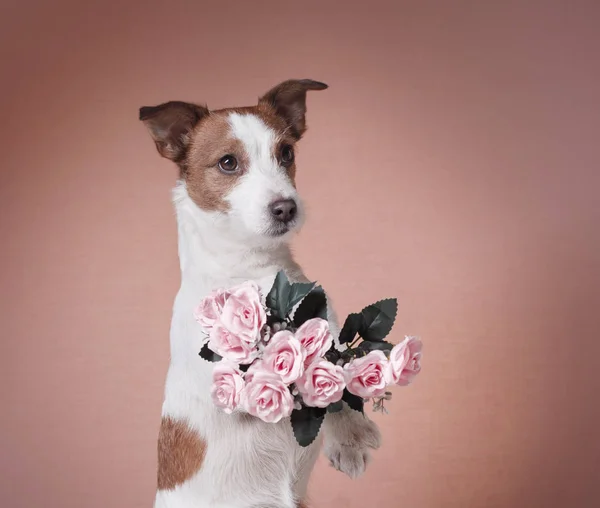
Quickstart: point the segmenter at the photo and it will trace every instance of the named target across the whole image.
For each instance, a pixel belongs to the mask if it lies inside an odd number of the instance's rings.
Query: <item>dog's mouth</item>
[[[275,238],[282,237],[292,229],[287,225],[282,225],[280,226],[270,228],[267,232],[267,236],[269,236]]]
[[[296,225],[296,221],[285,224],[279,224],[271,226],[266,232],[266,235],[273,238],[279,238],[284,236],[288,233],[294,230]]]

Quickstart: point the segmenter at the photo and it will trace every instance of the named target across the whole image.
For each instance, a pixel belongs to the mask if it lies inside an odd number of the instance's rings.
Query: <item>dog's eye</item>
[[[218,165],[221,171],[227,173],[231,173],[235,172],[238,168],[238,161],[234,156],[230,155],[226,155],[220,159]]]
[[[288,145],[284,145],[281,150],[281,162],[284,166],[288,166],[292,164],[294,160],[294,151],[292,146]]]

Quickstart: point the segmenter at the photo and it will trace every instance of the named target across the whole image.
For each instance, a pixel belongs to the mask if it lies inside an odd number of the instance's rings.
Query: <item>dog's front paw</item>
[[[361,413],[348,408],[337,413],[331,413],[327,415],[324,427],[324,451],[332,466],[352,478],[360,476],[365,470],[370,460],[370,449],[377,449],[381,444],[381,435],[377,425]]]
[[[370,453],[366,448],[349,445],[345,445],[341,443],[334,443],[330,446],[326,446],[325,452],[330,462],[331,466],[347,475],[351,478],[354,479],[363,474],[370,460]]]

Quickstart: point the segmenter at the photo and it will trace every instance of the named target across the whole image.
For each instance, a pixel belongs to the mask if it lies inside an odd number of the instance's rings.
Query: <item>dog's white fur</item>
[[[183,181],[178,183],[173,194],[178,226],[178,245],[182,280],[174,305],[171,332],[171,361],[166,382],[163,415],[185,420],[207,441],[207,451],[202,467],[193,477],[174,489],[157,491],[155,508],[294,508],[306,495],[308,480],[324,438],[326,453],[335,467],[354,477],[363,472],[368,458],[368,448],[378,448],[380,439],[379,432],[370,419],[346,407],[339,413],[327,415],[319,438],[309,447],[301,448],[296,442],[288,419],[274,425],[238,412],[228,416],[215,407],[210,398],[212,365],[198,356],[204,335],[192,312],[203,297],[216,287],[228,287],[246,280],[255,280],[266,295],[278,271],[283,268],[292,281],[307,281],[306,277],[293,259],[288,245],[289,233],[279,237],[269,236],[270,220],[268,205],[276,199],[291,198],[298,203],[299,216],[292,229],[299,228],[304,214],[300,198],[287,173],[272,155],[276,134],[255,115],[230,113],[231,134],[241,140],[250,160],[250,166],[227,198],[230,209],[227,213],[203,211],[191,200]],[[340,331],[330,307],[330,324],[335,337]]]

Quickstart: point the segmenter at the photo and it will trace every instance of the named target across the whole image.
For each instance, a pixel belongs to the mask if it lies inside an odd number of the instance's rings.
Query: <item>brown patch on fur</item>
[[[227,115],[222,112],[210,112],[196,127],[191,135],[192,140],[186,162],[186,167],[183,176],[187,184],[188,192],[191,198],[200,208],[210,211],[228,211],[228,204],[225,199],[240,177],[246,171],[249,164],[248,156],[241,141],[233,137]],[[224,174],[218,167],[219,160],[226,155],[233,155],[238,161],[240,171],[233,174]]]
[[[201,467],[205,456],[207,444],[184,420],[176,420],[170,417],[163,417],[161,423],[158,442],[158,472],[157,477],[159,490],[170,490],[190,479]]]
[[[298,140],[292,133],[284,118],[281,117],[272,106],[264,102],[260,102],[257,106],[253,108],[253,113],[257,116],[269,127],[275,131],[277,141],[274,145],[274,157],[280,161],[281,149],[284,145],[289,145],[296,149],[295,145]],[[296,165],[294,161],[287,169],[289,176],[295,188]]]
[[[294,145],[296,140],[291,134],[285,121],[267,104],[259,104],[258,106],[241,108],[229,108],[212,111],[201,120],[190,134],[191,141],[183,174],[190,197],[203,210],[226,212],[229,207],[225,199],[247,169],[250,163],[249,158],[241,141],[233,137],[228,119],[231,113],[255,115],[274,131],[279,142],[275,143],[273,156],[279,160],[281,147],[285,144]],[[224,174],[218,167],[219,160],[226,155],[235,155],[241,170],[234,174]],[[294,186],[296,170],[294,163],[287,169]]]
[[[293,135],[292,131],[284,118],[280,116],[272,106],[262,101],[253,109],[253,113],[257,116],[269,127],[275,131],[277,141],[274,146],[274,157],[280,161],[281,149],[284,145],[291,145],[295,151],[298,139]],[[296,165],[295,161],[287,168],[288,174],[295,188]]]
[[[308,508],[308,504],[307,504],[303,501],[301,502],[300,502],[297,508]]]

